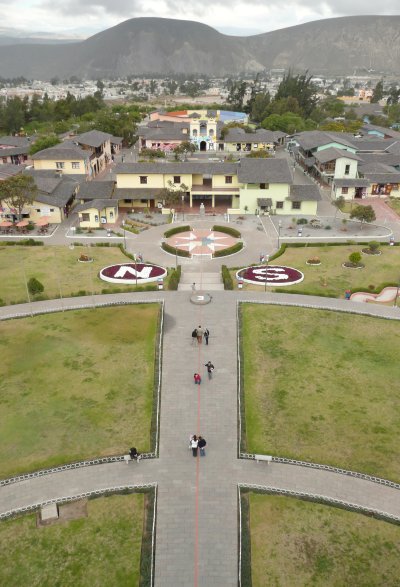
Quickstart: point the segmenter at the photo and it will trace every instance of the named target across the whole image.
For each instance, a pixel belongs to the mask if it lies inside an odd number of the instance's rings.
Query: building
[[[16,136],[2,136],[0,139],[0,165],[9,164],[18,165],[30,163],[29,152],[32,143],[29,138]]]
[[[49,170],[56,172],[60,175],[80,175],[88,177],[92,177],[92,168],[90,162],[90,153],[86,150],[82,149],[72,142],[66,142],[38,152],[32,156],[33,166],[36,171]]]

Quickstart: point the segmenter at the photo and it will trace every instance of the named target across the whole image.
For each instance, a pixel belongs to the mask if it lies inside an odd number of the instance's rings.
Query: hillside
[[[56,45],[18,45],[1,47],[0,76],[9,77],[22,75],[28,78],[49,79],[54,76],[67,78],[73,75],[93,79],[138,74],[175,73],[192,74],[227,75],[242,72],[254,72],[271,68],[292,67],[296,69],[329,74],[352,73],[356,67],[398,74],[400,67],[400,16],[361,16],[321,20],[249,37],[240,37],[224,35],[204,24],[188,21],[153,18],[143,18],[131,19],[80,42]]]

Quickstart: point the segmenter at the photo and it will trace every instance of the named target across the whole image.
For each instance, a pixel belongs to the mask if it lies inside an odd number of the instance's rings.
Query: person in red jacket
[[[194,375],[194,383],[200,385],[201,383],[201,378],[200,374],[196,373]]]

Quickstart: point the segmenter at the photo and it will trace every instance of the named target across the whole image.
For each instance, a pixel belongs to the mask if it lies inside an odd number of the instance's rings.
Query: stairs
[[[220,272],[205,272],[207,273],[192,272],[185,270],[184,266],[182,266],[182,272],[180,282],[178,287],[178,291],[192,291],[192,284],[195,283],[197,291],[203,291],[207,292],[212,291],[219,291],[224,290],[224,288]]]

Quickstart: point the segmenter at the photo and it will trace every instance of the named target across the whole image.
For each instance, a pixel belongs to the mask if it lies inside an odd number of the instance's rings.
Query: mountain
[[[291,67],[296,70],[308,70],[313,73],[340,74],[352,73],[355,68],[372,69],[389,73],[400,73],[400,16],[358,16],[321,20],[253,36],[243,37],[225,35],[206,25],[197,22],[155,18],[130,19],[80,42],[50,45],[17,45],[1,47],[0,76],[5,77],[23,76],[29,78],[47,80],[54,76],[67,78],[73,75],[93,79],[132,75],[169,73],[223,75],[260,71],[266,69]]]

